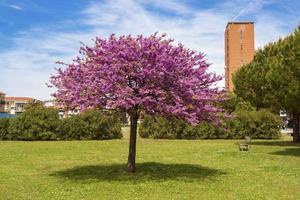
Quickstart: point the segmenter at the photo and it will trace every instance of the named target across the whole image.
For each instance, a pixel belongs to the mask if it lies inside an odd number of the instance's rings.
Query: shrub
[[[8,134],[9,122],[9,118],[0,118],[0,140],[4,140],[8,139]]]
[[[144,138],[149,138],[147,137],[158,139],[175,139],[178,133],[182,131],[181,124],[182,126],[181,120],[179,120],[175,118],[166,119],[162,117],[158,116],[157,117],[153,117],[149,115],[145,115],[140,125],[139,131],[139,135]]]
[[[225,120],[225,124],[223,128],[219,128],[212,124],[207,122],[202,122],[196,126],[192,126],[184,121],[176,118],[164,118],[160,116],[153,117],[151,116],[146,116],[140,125],[139,133],[141,137],[145,138],[166,139],[242,139],[248,136],[254,139],[276,139],[280,137],[280,133],[281,121],[280,117],[266,110],[257,111],[247,110],[240,110],[235,112],[235,117]]]
[[[255,109],[249,102],[245,101],[239,97],[238,97],[234,94],[233,93],[229,93],[226,100],[220,102],[220,107],[224,109],[227,113],[232,113],[238,110],[242,110],[247,111],[253,110]]]
[[[117,112],[114,114],[118,115],[120,120],[121,124],[126,125],[128,125],[129,122],[127,116],[126,112],[118,111],[120,112]]]
[[[189,124],[183,120],[175,118],[164,118],[160,116],[153,117],[148,115],[147,114],[140,125],[139,134],[143,138],[166,139],[208,139],[223,138],[220,136],[221,131],[211,124],[204,122],[194,127]]]
[[[38,139],[41,140],[55,140],[57,139],[57,135],[55,133],[48,131],[44,132],[38,134]]]
[[[59,135],[61,139],[65,139],[69,140],[78,139],[76,140],[87,139],[95,140],[100,139],[113,139],[122,138],[121,127],[121,123],[118,115],[114,114],[115,113],[103,112],[95,109],[93,110],[88,110],[81,114],[64,119],[62,121],[60,124],[60,133]]]
[[[58,137],[59,139],[68,140],[79,140],[85,138],[84,133],[84,126],[83,121],[80,117],[79,115],[74,115],[67,118],[62,119],[60,122],[59,126]]]
[[[31,106],[27,108],[25,112],[15,118],[10,119],[10,123],[8,131],[8,139],[15,140],[41,140],[47,138],[47,140],[51,139],[51,140],[55,139],[55,134],[57,130],[58,126],[59,119],[58,114],[58,110],[54,108],[48,108],[41,105],[34,105],[36,106]],[[49,135],[46,138],[45,135]]]
[[[194,127],[188,124],[186,127],[186,129],[184,131],[184,138],[187,139],[218,139],[223,138],[223,139],[227,138],[225,132],[218,128],[214,125],[210,123],[206,122],[201,122],[201,123]]]
[[[253,111],[241,111],[241,110],[236,112],[236,115],[234,119],[230,120],[229,119],[227,124],[230,131],[231,131],[235,138],[243,138],[246,136],[248,136],[252,138],[263,139],[276,139],[280,137],[280,128],[282,124],[282,120],[279,116],[274,114],[267,110]]]
[[[9,119],[0,119],[0,139],[15,140],[55,140],[60,139],[64,140],[101,139],[107,139],[122,138],[120,116],[119,114],[108,111],[104,112],[94,109],[95,110],[89,110],[79,115],[72,116],[68,118],[60,120],[57,109],[44,107],[40,102],[33,102],[26,106],[26,111],[17,117]]]

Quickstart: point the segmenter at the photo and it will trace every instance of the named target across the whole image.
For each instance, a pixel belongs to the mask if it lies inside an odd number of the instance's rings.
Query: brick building
[[[233,84],[232,79],[233,74],[242,66],[251,62],[253,58],[255,53],[254,40],[254,22],[228,22],[225,32],[225,89],[232,92],[234,88]]]

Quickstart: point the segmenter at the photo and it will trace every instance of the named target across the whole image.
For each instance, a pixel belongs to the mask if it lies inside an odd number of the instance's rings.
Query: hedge
[[[239,111],[233,114],[233,117],[224,121],[224,125],[220,128],[210,123],[206,122],[201,123],[196,126],[192,126],[183,120],[175,118],[166,118],[159,116],[154,117],[147,115],[145,117],[140,125],[139,133],[141,137],[145,138],[164,139],[241,139],[246,137],[244,136],[248,136],[254,139],[276,139],[280,137],[280,133],[281,121],[280,117],[266,110],[262,110],[260,111]]]
[[[87,139],[92,140],[111,139],[120,138],[122,137],[120,120],[118,115],[108,112],[102,112],[98,110],[89,110],[79,115],[70,117],[65,119],[59,119],[58,110],[54,108],[48,108],[41,105],[35,105],[27,108],[25,112],[14,118],[10,118],[0,119],[0,140],[25,140],[29,141],[40,140],[80,140]]]
[[[9,121],[8,135],[7,139],[10,140],[52,140],[56,139],[56,134],[58,130],[59,118],[58,114],[58,110],[54,108],[48,108],[41,105],[34,105],[36,106],[31,106],[27,108],[25,112],[19,115],[18,117],[12,118]]]
[[[246,136],[248,136],[252,138],[261,139],[278,139],[281,135],[280,130],[282,126],[282,122],[281,118],[277,115],[274,114],[267,110],[253,111],[244,111],[240,110],[235,113],[236,114],[235,119],[227,121],[227,126],[228,128],[235,137],[236,138],[243,138]]]
[[[165,139],[208,139],[225,138],[226,136],[223,130],[217,128],[213,125],[207,122],[203,122],[198,125],[194,127],[190,125],[186,122],[184,120],[178,119],[174,117],[170,118],[166,118],[159,116],[154,117],[147,115],[142,121],[139,128],[139,135],[144,138]]]
[[[122,138],[121,127],[121,123],[119,119],[119,116],[114,113],[102,112],[98,110],[88,110],[82,114],[63,119],[60,124],[60,129],[59,127],[60,134],[60,138],[68,140],[73,139],[81,140],[82,139],[96,140],[111,139],[115,139]]]

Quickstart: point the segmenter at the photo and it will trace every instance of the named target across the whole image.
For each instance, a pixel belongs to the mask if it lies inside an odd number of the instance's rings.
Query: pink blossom
[[[172,40],[166,39],[166,35],[160,35],[156,34],[146,37],[140,35],[136,37],[128,36],[117,37],[113,34],[107,39],[96,38],[94,46],[91,47],[84,45],[80,48],[80,52],[81,56],[74,59],[73,63],[70,64],[58,63],[66,65],[66,69],[58,69],[57,74],[51,77],[51,84],[58,89],[54,96],[58,101],[69,107],[74,107],[79,106],[82,108],[101,107],[106,108],[120,109],[131,113],[133,108],[151,114],[174,115],[195,124],[201,121],[215,121],[218,113],[220,109],[214,106],[222,92],[215,86],[216,82],[220,81],[221,77],[207,71],[210,65],[207,62],[203,53],[197,53],[186,48],[182,44],[174,45]]]

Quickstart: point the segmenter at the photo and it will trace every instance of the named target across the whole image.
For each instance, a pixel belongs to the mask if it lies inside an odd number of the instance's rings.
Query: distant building
[[[25,105],[35,100],[36,99],[25,97],[5,97],[5,112],[12,115],[16,115],[21,113],[24,112],[25,108]]]
[[[233,74],[242,66],[251,62],[253,58],[255,53],[254,40],[254,22],[228,22],[225,32],[225,86],[227,91],[233,91],[234,87],[233,85],[232,78]]]
[[[4,93],[0,91],[0,113],[4,113],[5,111],[5,93]]]
[[[80,114],[80,109],[81,108],[77,107],[74,109],[67,109],[63,107],[64,106],[58,104],[58,103],[53,100],[46,100],[48,101],[44,101],[44,106],[47,107],[53,107],[58,109],[59,111],[59,117],[61,118],[65,118],[69,116],[76,115]]]

